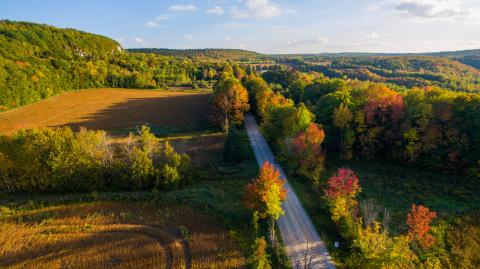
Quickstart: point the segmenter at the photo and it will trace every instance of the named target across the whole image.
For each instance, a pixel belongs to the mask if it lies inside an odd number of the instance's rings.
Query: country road
[[[285,186],[288,192],[286,201],[281,205],[285,213],[277,222],[288,255],[291,260],[293,268],[309,269],[325,268],[332,269],[336,268],[329,255],[324,243],[319,236],[309,217],[302,206],[294,191],[288,182],[282,169],[275,161],[274,156],[270,148],[262,134],[260,133],[259,128],[253,116],[248,114],[245,118],[245,124],[248,136],[257,161],[260,166],[267,161],[273,164],[280,171],[282,179],[285,180]],[[310,266],[305,267],[305,263],[310,264]]]

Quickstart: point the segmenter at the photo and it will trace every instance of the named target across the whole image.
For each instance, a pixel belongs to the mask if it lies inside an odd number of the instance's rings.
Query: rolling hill
[[[213,65],[198,64],[184,58],[140,53],[129,53],[122,49],[119,43],[109,38],[72,29],[64,29],[42,24],[8,21],[0,21],[0,111],[22,106],[53,96],[61,92],[79,89],[108,87],[125,88],[165,88],[169,86],[191,86],[196,80],[203,82],[213,79],[217,67]]]
[[[137,48],[133,49],[128,49],[129,52],[136,53],[150,53],[163,55],[167,56],[186,57],[197,60],[223,60],[246,61],[250,61],[254,60],[263,59],[269,55],[266,55],[251,51],[238,49],[188,49],[184,50],[176,49],[154,48]]]

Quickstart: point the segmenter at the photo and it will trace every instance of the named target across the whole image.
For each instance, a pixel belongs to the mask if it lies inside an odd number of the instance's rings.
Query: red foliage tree
[[[380,124],[385,123],[389,121],[396,123],[404,116],[405,112],[405,107],[403,97],[399,94],[396,93],[372,99],[368,101],[364,108],[366,123],[370,125],[377,123],[376,120],[378,120]]]
[[[337,174],[331,177],[328,181],[328,187],[325,191],[326,195],[329,199],[334,200],[340,197],[349,197],[356,196],[361,190],[358,178],[352,170],[345,168],[340,168],[337,172]]]
[[[422,205],[418,205],[413,204],[410,212],[407,217],[407,225],[409,226],[408,235],[410,238],[418,242],[423,248],[428,248],[434,245],[435,239],[432,235],[428,233],[430,230],[430,222],[438,215],[432,211]]]
[[[354,210],[357,204],[356,196],[361,190],[358,178],[351,169],[342,168],[337,171],[337,174],[333,175],[328,181],[328,186],[325,191],[327,200],[330,206],[330,210],[332,219],[337,223],[344,217],[350,219],[354,218]]]
[[[319,152],[321,143],[325,140],[325,135],[324,130],[317,124],[313,123],[309,125],[306,131],[299,133],[293,142],[296,153],[303,151],[307,149],[311,150],[315,152]]]
[[[325,159],[325,155],[321,148],[321,144],[325,138],[325,134],[323,129],[315,123],[311,123],[305,131],[299,132],[293,142],[293,151],[294,151],[297,169],[297,173],[311,180],[314,187],[317,188],[320,182],[320,178],[324,168],[323,164]]]

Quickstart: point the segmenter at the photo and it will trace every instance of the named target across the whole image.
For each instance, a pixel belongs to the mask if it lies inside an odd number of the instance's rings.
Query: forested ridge
[[[212,63],[207,64],[195,62],[190,60],[151,54],[138,53],[132,54],[125,52],[117,42],[109,38],[72,29],[62,29],[47,25],[24,22],[0,21],[0,111],[9,109],[41,100],[65,91],[77,89],[102,87],[147,88],[159,88],[169,86],[208,86],[208,81],[214,79],[216,75],[216,64]]]
[[[307,72],[312,71],[320,72],[329,77],[334,78],[347,78],[394,84],[408,87],[421,86],[438,86],[452,90],[459,91],[480,91],[480,70],[474,68],[452,59],[439,57],[418,56],[361,56],[351,57],[329,56],[310,56],[281,59],[278,60],[287,64],[298,70]]]
[[[137,49],[128,49],[129,52],[139,53],[151,53],[163,55],[167,56],[171,56],[186,57],[197,60],[229,60],[246,61],[250,61],[260,59],[264,59],[269,56],[251,51],[244,50],[238,49],[188,49],[184,50],[176,49],[150,48],[139,48]]]

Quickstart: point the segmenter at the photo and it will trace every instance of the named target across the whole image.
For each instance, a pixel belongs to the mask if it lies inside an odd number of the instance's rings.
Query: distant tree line
[[[380,83],[389,83],[407,87],[413,87],[436,86],[455,91],[475,92],[480,90],[480,71],[470,66],[465,65],[457,61],[450,59],[438,57],[416,56],[363,56],[351,57],[303,56],[298,56],[294,58],[282,58],[278,59],[279,63],[284,63],[302,72],[308,72],[312,71],[319,72],[330,78],[344,78],[355,79]],[[471,61],[472,57],[467,59]]]

